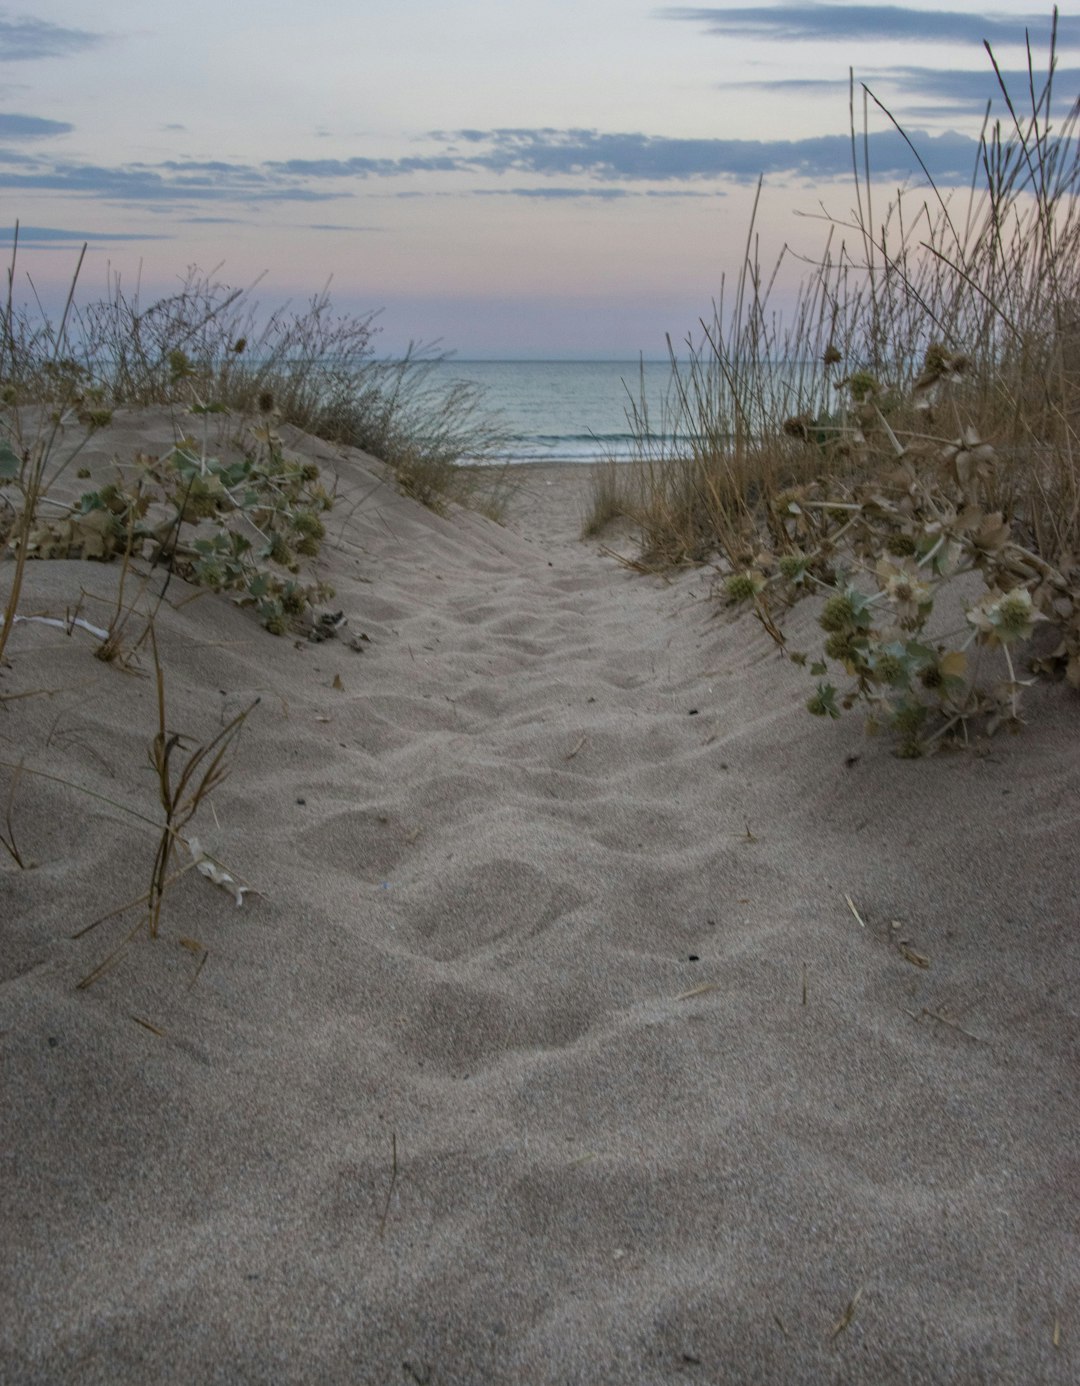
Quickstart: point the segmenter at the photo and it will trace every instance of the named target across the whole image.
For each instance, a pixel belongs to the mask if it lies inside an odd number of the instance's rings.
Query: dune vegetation
[[[437,378],[433,368],[446,357],[421,346],[390,362],[376,356],[377,315],[338,315],[325,291],[299,309],[282,308],[264,317],[252,296],[191,268],[178,292],[144,305],[117,280],[108,298],[81,305],[77,298],[80,258],[60,320],[14,303],[18,248],[18,228],[0,331],[0,542],[9,574],[0,643],[0,659],[10,635],[26,563],[29,558],[68,557],[142,559],[253,606],[266,629],[278,635],[331,591],[301,569],[317,556],[332,498],[322,486],[317,466],[290,461],[279,431],[289,424],[333,443],[364,449],[391,467],[400,489],[438,512],[454,501],[499,519],[508,491],[503,469],[461,465],[495,458],[503,442],[498,423],[485,410],[478,386]],[[174,413],[176,445],[163,455],[117,458],[114,476],[80,488],[79,454],[92,433],[109,423],[115,410],[164,406]]]
[[[635,463],[599,469],[587,532],[620,515],[635,525],[646,565],[713,562],[727,603],[750,609],[791,657],[808,665],[817,683],[807,707],[828,717],[861,702],[871,729],[890,728],[902,754],[915,755],[951,737],[1020,723],[1021,648],[1031,673],[1061,673],[1080,688],[1080,102],[1061,121],[1051,120],[1056,18],[1047,72],[1041,76],[1029,54],[1029,90],[1010,93],[988,45],[1007,117],[984,122],[978,166],[966,196],[942,192],[923,166],[926,187],[898,192],[882,213],[875,203],[873,172],[855,126],[856,88],[852,82],[853,212],[828,224],[827,241],[786,323],[768,302],[780,265],[763,269],[752,224],[736,283],[679,352],[669,344],[674,385],[661,417],[650,416],[642,394],[629,411],[638,446]],[[822,649],[791,650],[783,632],[783,614],[807,594],[821,598]],[[976,587],[954,629],[943,629],[935,599],[967,573]],[[870,105],[890,113],[863,87],[863,130]]]

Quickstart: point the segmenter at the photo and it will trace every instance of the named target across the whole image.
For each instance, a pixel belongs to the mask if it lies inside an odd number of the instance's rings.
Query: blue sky
[[[326,285],[344,312],[381,308],[385,349],[437,339],[463,356],[662,355],[665,331],[681,339],[739,267],[757,177],[766,177],[759,223],[766,258],[788,243],[810,255],[822,244],[822,227],[797,213],[846,213],[851,204],[848,73],[851,68],[904,125],[939,183],[967,185],[986,103],[997,91],[983,38],[1021,90],[1025,29],[1030,29],[1037,61],[1045,63],[1051,7],[1022,1],[987,13],[976,3],[881,5],[832,3],[690,6],[622,0],[239,0],[150,7],[142,0],[39,0],[32,10],[0,6],[0,189],[6,226],[21,221],[17,292],[59,293],[83,241],[90,243],[80,295],[101,296],[112,272],[146,296],[170,291],[193,263],[241,286],[264,274],[257,296],[268,306],[306,299]],[[871,107],[871,161],[885,189],[920,181],[910,153],[879,109]],[[1056,90],[1063,106],[1080,93],[1080,17],[1061,16]]]

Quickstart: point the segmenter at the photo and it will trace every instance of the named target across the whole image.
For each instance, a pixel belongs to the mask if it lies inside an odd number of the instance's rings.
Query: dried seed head
[[[879,681],[891,684],[895,684],[904,681],[906,673],[905,663],[899,656],[886,652],[880,652],[874,660],[874,671]]]
[[[853,399],[859,403],[866,402],[878,393],[880,389],[879,383],[874,375],[866,371],[853,372],[846,382],[850,390]]]
[[[936,691],[944,686],[944,676],[939,665],[935,663],[926,667],[920,674],[920,681],[925,688],[930,691]]]
[[[761,581],[749,572],[729,575],[725,583],[725,589],[728,599],[733,602],[741,602],[753,599],[761,587]]]
[[[218,590],[222,587],[225,581],[225,570],[221,564],[214,562],[207,562],[199,565],[198,570],[198,575],[200,582],[211,589]]]
[[[287,543],[280,533],[274,532],[271,538],[271,544],[268,556],[274,561],[286,566],[293,561],[293,555]]]
[[[298,511],[294,517],[293,523],[298,532],[306,536],[311,536],[317,539],[325,538],[325,526],[315,513],[310,511]]]
[[[895,710],[893,716],[893,725],[899,731],[909,736],[913,736],[918,733],[925,719],[928,709],[921,703],[903,702]]]
[[[853,632],[846,630],[832,633],[824,643],[824,651],[827,657],[846,664],[860,661],[861,653],[856,644]]]
[[[846,594],[838,593],[830,597],[825,603],[819,618],[819,624],[826,632],[839,632],[853,629],[855,625],[855,613],[851,600]]]
[[[1003,636],[1019,636],[1029,633],[1033,613],[1030,593],[1023,589],[1010,592],[1003,597],[998,605],[996,623]]]

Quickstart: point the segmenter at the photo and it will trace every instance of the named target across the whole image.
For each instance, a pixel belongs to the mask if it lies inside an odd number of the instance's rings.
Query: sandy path
[[[292,438],[343,479],[326,569],[363,649],[273,639],[214,596],[161,610],[158,625],[173,727],[203,738],[257,694],[229,779],[197,821],[204,843],[259,890],[241,909],[192,872],[174,888],[157,942],[143,942],[89,992],[73,988],[119,935],[116,923],[72,941],[76,928],[143,889],[154,836],[101,801],[42,780],[18,784],[15,823],[32,872],[1,862],[4,1272],[0,1380],[14,1382],[674,1383],[679,1382],[1071,1382],[1080,1370],[1080,1208],[1076,703],[1065,689],[1038,690],[1026,734],[976,754],[900,763],[849,720],[825,727],[804,713],[805,682],[752,623],[717,616],[702,573],[667,582],[635,576],[575,537],[586,472],[532,468],[508,526],[431,516],[395,493],[371,460]],[[154,729],[153,683],[102,667],[85,638],[25,624],[13,639],[0,690],[58,689],[3,706],[3,752],[153,814],[145,746]],[[64,613],[83,585],[107,598],[114,571],[63,562],[34,565],[22,609]],[[121,419],[98,452],[159,444],[166,420]]]

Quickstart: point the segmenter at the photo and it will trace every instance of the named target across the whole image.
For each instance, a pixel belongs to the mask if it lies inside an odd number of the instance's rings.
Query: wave
[[[500,461],[519,462],[594,462],[608,460],[629,461],[642,455],[641,440],[630,432],[597,434],[519,434],[510,436]],[[664,441],[669,447],[674,440],[669,437]]]

